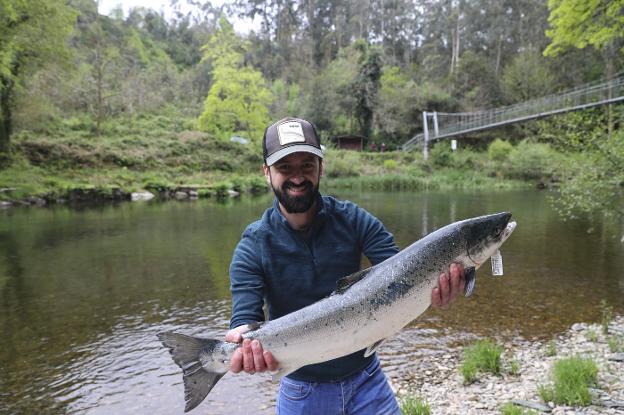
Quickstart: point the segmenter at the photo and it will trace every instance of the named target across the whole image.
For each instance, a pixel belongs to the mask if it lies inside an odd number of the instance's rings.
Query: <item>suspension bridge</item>
[[[401,146],[404,152],[422,146],[425,160],[428,156],[428,146],[429,142],[507,125],[583,109],[624,101],[624,72],[610,80],[586,84],[564,92],[550,95],[508,106],[483,111],[459,113],[423,112],[423,132],[416,135]]]

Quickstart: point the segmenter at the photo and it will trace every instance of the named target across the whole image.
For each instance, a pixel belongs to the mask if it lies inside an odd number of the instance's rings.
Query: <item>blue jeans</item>
[[[392,415],[401,414],[398,404],[383,372],[380,367],[379,361],[376,357],[370,365],[357,373],[339,381],[318,383],[294,380],[287,378],[282,378],[277,399],[276,412],[279,415]]]

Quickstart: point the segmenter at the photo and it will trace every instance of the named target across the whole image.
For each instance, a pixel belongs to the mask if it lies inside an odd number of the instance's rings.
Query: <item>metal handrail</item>
[[[577,87],[559,94],[554,94],[511,105],[488,110],[458,113],[447,113],[437,112],[436,116],[451,117],[457,117],[456,121],[441,123],[438,117],[438,125],[437,134],[430,130],[428,140],[432,141],[509,124],[540,118],[571,111],[579,110],[601,105],[617,102],[624,100],[624,74],[618,74],[618,76],[609,81],[600,81],[587,84]],[[403,144],[402,149],[407,151],[424,142],[424,133],[419,133]]]

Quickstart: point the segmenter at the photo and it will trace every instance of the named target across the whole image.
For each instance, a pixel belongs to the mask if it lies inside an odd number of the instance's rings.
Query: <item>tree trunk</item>
[[[503,34],[499,34],[499,37],[497,43],[497,50],[495,68],[495,74],[498,79],[501,63],[502,45],[503,39]]]
[[[607,81],[609,82],[608,95],[608,99],[613,98],[613,89],[612,80],[614,76],[615,72],[614,63],[614,49],[613,44],[606,47],[605,53],[606,65],[606,69],[605,67]],[[608,128],[608,137],[610,138],[612,134],[614,124],[613,115],[613,108],[612,104],[607,104]]]
[[[10,137],[12,130],[12,107],[11,109],[13,90],[14,85],[13,81],[4,77],[0,77],[0,154],[4,153],[4,154],[8,153],[10,141]]]
[[[451,11],[451,14],[454,14],[455,19],[455,27],[451,31],[451,52],[452,54],[451,61],[450,73],[452,76],[457,68],[459,56],[460,41],[459,28],[460,30],[459,15],[459,10],[455,11]]]
[[[96,121],[96,133],[97,137],[100,137],[101,127],[101,123],[103,119],[103,105],[104,107],[103,98],[103,68],[101,52],[100,50],[97,51],[96,68],[96,94],[97,98]]]

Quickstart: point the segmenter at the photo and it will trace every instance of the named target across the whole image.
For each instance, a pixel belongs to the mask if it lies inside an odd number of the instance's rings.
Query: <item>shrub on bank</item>
[[[332,178],[337,178],[354,177],[360,175],[362,172],[362,161],[358,152],[332,149],[325,152],[323,167],[325,176]]]
[[[572,357],[557,361],[554,365],[552,374],[554,382],[553,386],[540,386],[538,390],[540,397],[546,402],[554,402],[558,404],[585,406],[591,405],[592,397],[588,387],[596,385],[598,370],[596,363],[591,358]]]
[[[531,143],[527,139],[518,144],[508,156],[508,160],[504,163],[503,168],[510,173],[510,176],[526,180],[535,180],[548,181],[554,176],[562,159],[561,155],[552,149],[550,145],[541,143]]]
[[[506,161],[513,150],[513,145],[506,141],[500,139],[496,139],[489,145],[488,150],[488,160],[499,163]]]
[[[501,369],[501,361],[502,347],[491,340],[486,339],[478,341],[464,351],[464,358],[460,370],[464,378],[464,382],[467,384],[474,382],[478,372],[489,372],[499,376]]]

